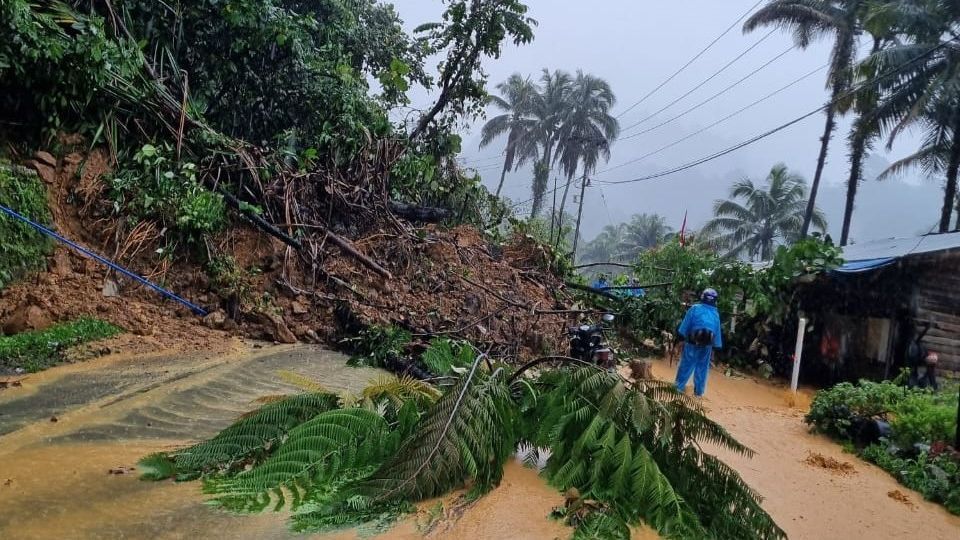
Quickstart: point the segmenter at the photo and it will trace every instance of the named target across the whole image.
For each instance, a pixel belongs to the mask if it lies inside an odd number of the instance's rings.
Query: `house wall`
[[[929,322],[933,324],[923,340],[928,349],[939,354],[939,370],[960,372],[960,254],[918,259],[910,262],[906,275],[913,283],[911,314],[918,324]]]

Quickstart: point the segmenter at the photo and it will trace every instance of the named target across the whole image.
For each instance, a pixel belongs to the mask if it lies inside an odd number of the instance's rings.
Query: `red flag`
[[[685,246],[685,230],[687,222],[687,213],[685,210],[685,213],[681,229],[679,235],[679,240],[681,247]]]

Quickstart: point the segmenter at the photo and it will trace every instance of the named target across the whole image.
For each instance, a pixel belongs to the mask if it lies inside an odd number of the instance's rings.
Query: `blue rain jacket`
[[[718,349],[722,348],[722,340],[720,320],[717,307],[701,303],[689,307],[678,329],[678,333],[685,338],[695,330],[702,329],[707,329],[713,332],[714,338],[712,348]],[[683,348],[683,357],[693,360],[705,361],[710,358],[711,346],[697,346],[687,342]]]

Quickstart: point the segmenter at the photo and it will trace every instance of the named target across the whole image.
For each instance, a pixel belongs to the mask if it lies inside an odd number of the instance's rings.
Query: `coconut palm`
[[[495,194],[499,196],[503,187],[506,174],[535,156],[536,147],[531,144],[536,121],[531,112],[532,102],[540,88],[528,77],[524,77],[519,74],[513,74],[505,81],[495,86],[500,95],[489,95],[488,103],[504,112],[488,120],[482,128],[480,147],[484,148],[503,135],[507,134],[507,143],[504,152],[504,160],[500,179]]]
[[[622,257],[628,260],[634,260],[641,252],[659,245],[673,233],[672,228],[666,224],[666,218],[657,214],[643,214],[634,215],[631,220],[625,225],[619,250]]]
[[[887,10],[886,18],[898,26],[906,43],[878,52],[865,63],[866,67],[880,73],[896,70],[897,76],[883,78],[878,85],[883,97],[875,113],[879,126],[888,136],[888,147],[909,127],[919,128],[923,135],[921,147],[917,152],[891,165],[883,176],[893,174],[912,167],[919,167],[929,175],[945,175],[944,196],[939,225],[939,232],[947,232],[958,195],[958,172],[960,168],[960,55],[960,46],[955,37],[960,30],[960,4],[945,0],[913,0],[887,3],[878,9]]]
[[[589,262],[623,262],[624,258],[621,254],[620,250],[624,240],[624,234],[626,227],[626,223],[620,223],[615,225],[607,225],[603,229],[596,237],[585,245],[582,260]]]
[[[850,165],[841,233],[840,245],[844,247],[848,243],[850,230],[857,192],[862,176],[862,165],[868,151],[872,150],[875,142],[880,135],[880,128],[876,118],[875,111],[879,96],[875,86],[869,86],[861,89],[853,96],[853,100],[844,104],[844,112],[852,108],[857,114],[848,136],[849,158]],[[879,37],[881,32],[871,30],[874,40],[871,56],[877,53],[885,46],[894,43],[891,39]],[[869,73],[869,70],[861,70],[862,73]]]
[[[836,126],[837,102],[850,87],[851,71],[857,52],[859,36],[862,32],[861,20],[872,0],[772,0],[744,23],[744,31],[749,32],[763,26],[776,26],[792,32],[796,45],[801,48],[806,48],[816,39],[831,35],[834,41],[830,57],[827,86],[831,93],[831,100],[825,108],[825,125],[815,173],[799,234],[804,237],[808,232],[815,213],[816,199],[831,138]]]
[[[717,200],[714,206],[715,218],[708,222],[702,232],[711,238],[711,244],[726,251],[728,257],[745,257],[751,260],[771,260],[777,244],[791,243],[801,238],[807,193],[805,180],[800,176],[789,171],[784,164],[776,164],[767,177],[765,186],[757,186],[751,179],[743,179],[732,186],[729,200]],[[820,209],[814,209],[811,219],[813,225],[822,231],[826,229],[826,221]]]
[[[616,98],[608,82],[579,70],[568,95],[568,104],[562,111],[561,121],[558,131],[558,153],[556,158],[567,179],[560,204],[560,215],[563,214],[570,187],[579,167],[586,176],[594,171],[600,160],[608,161],[610,157],[610,146],[619,133],[619,121],[609,113],[616,102]]]
[[[538,148],[539,157],[534,166],[534,177],[532,191],[531,217],[538,215],[542,207],[554,158],[554,150],[558,140],[560,123],[569,102],[569,95],[572,87],[573,79],[569,73],[561,70],[550,71],[544,68],[541,78],[540,92],[533,97],[531,112],[537,121],[530,136]]]

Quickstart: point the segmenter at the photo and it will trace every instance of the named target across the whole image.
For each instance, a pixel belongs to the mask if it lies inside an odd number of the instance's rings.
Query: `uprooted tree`
[[[322,392],[297,395],[263,406],[209,440],[185,449],[146,457],[140,465],[148,480],[203,478],[204,490],[215,504],[236,512],[290,509],[294,529],[316,531],[371,523],[383,527],[417,503],[465,486],[477,497],[495,487],[502,478],[504,464],[521,445],[528,464],[545,460],[544,476],[559,490],[574,488],[589,505],[556,509],[582,535],[600,538],[629,538],[629,526],[643,521],[668,538],[786,538],[783,532],[760,506],[760,497],[728,466],[702,448],[704,443],[748,456],[753,453],[704,415],[700,406],[660,381],[629,381],[590,366],[526,372],[483,362],[483,355],[476,357],[443,395],[425,382],[403,379],[379,381],[359,396],[337,396]],[[446,348],[433,350],[450,364],[459,362]]]

